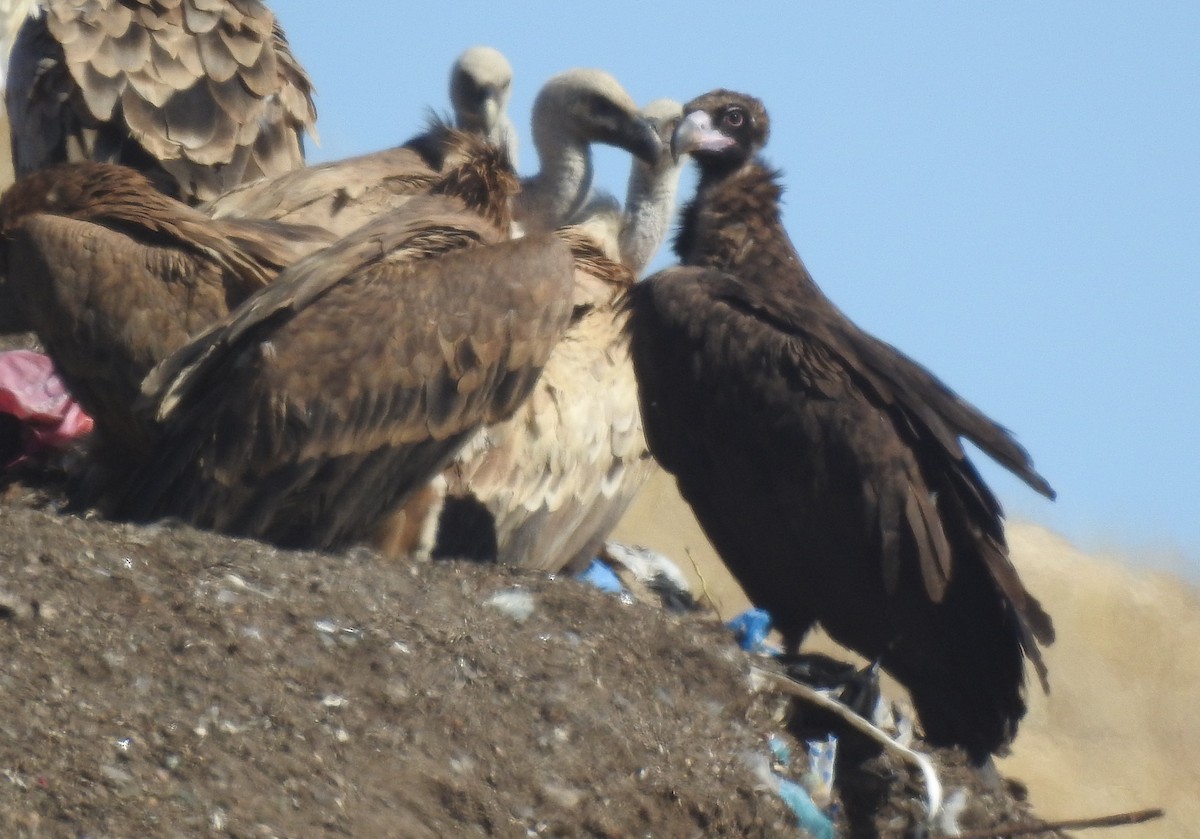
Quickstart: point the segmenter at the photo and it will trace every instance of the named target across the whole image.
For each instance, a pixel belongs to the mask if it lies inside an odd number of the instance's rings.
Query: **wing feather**
[[[145,1],[94,0],[84,5],[68,0],[45,0],[45,13],[30,18],[22,27],[13,50],[11,83],[7,92],[18,175],[65,160],[88,159],[122,163],[146,170],[163,189],[191,203],[212,199],[245,179],[286,172],[303,164],[302,134],[312,132],[315,121],[311,82],[296,61],[272,13],[257,0],[204,8],[195,0],[174,5]]]
[[[131,170],[104,164],[82,163],[51,167],[19,180],[0,201],[0,222],[5,240],[1,248],[7,268],[3,288],[27,324],[38,333],[74,393],[94,417],[103,435],[120,439],[124,448],[134,452],[147,446],[149,427],[134,411],[142,379],[158,362],[270,280],[280,268],[330,241],[326,232],[277,224],[234,220],[216,222],[156,191],[146,179]]]
[[[120,513],[139,518],[173,513],[198,524],[292,544],[327,547],[369,539],[384,518],[433,476],[479,423],[500,421],[527,394],[568,321],[572,262],[565,246],[549,238],[453,246],[453,253],[430,252],[416,225],[423,213],[414,212],[406,221],[382,219],[337,245],[298,263],[226,321],[199,338],[181,365],[169,360],[162,370],[176,370],[167,434],[157,466],[141,477]],[[532,345],[494,353],[491,364],[460,348],[471,341],[477,323],[498,321],[523,325],[523,338],[510,328],[507,341]],[[169,387],[173,377],[161,374],[158,383]]]
[[[532,394],[507,421],[481,428],[456,456],[444,475],[449,501],[442,515],[435,552],[439,555],[472,557],[554,572],[587,564],[653,469],[637,408],[637,392],[624,325],[626,316],[616,301],[635,279],[626,268],[604,256],[598,243],[580,228],[563,228],[555,234],[572,249],[575,267],[572,323],[550,356]],[[399,524],[406,526],[410,516],[403,516]]]

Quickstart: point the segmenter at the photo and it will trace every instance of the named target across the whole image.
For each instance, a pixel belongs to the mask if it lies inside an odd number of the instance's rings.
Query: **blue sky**
[[[982,470],[1013,516],[1048,525],[1087,549],[1115,549],[1141,562],[1180,564],[1200,575],[1200,446],[1192,439],[1193,418],[1200,414],[1200,162],[1200,3],[853,3],[740,4],[719,12],[707,4],[529,2],[505,12],[494,3],[417,4],[364,0],[332,6],[304,0],[275,0],[272,4],[318,88],[321,144],[310,157],[317,162],[395,145],[419,130],[428,107],[446,111],[449,64],[464,47],[486,42],[507,54],[517,74],[511,112],[522,133],[522,170],[537,166],[528,137],[528,107],[544,79],[571,66],[599,66],[615,74],[639,103],[667,95],[684,101],[715,86],[744,90],[765,100],[774,126],[766,156],[786,173],[786,226],[824,292],[859,324],[904,350],[1017,434],[1060,497],[1047,502],[989,463]],[[623,191],[628,159],[607,149],[600,156],[599,179],[614,192]]]

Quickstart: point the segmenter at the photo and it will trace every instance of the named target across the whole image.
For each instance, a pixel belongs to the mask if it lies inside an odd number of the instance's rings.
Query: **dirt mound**
[[[625,602],[572,580],[461,563],[386,563],[365,550],[337,556],[288,551],[169,525],[140,529],[29,508],[41,497],[12,487],[0,511],[0,657],[0,834],[13,837],[630,836],[798,836],[795,818],[751,766],[766,757],[768,737],[781,735],[796,758],[775,770],[796,779],[804,769],[803,748],[785,734],[786,702],[750,689],[749,669],[764,663],[741,652],[711,614],[671,615],[654,605]],[[905,836],[921,817],[921,784],[903,766],[878,758],[838,766],[853,836]],[[1008,795],[973,789],[965,825],[1025,818],[1025,808]],[[942,755],[948,787],[978,783],[955,755]]]

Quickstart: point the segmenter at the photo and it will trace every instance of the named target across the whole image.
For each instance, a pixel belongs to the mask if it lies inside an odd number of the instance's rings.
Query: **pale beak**
[[[703,111],[694,111],[683,118],[673,133],[671,141],[671,151],[673,156],[677,161],[682,155],[698,151],[718,151],[735,145],[736,141],[713,128],[710,115]]]

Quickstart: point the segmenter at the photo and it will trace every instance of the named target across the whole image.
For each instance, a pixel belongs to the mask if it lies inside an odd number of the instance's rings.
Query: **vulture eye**
[[[724,114],[723,121],[726,125],[732,128],[739,128],[745,123],[745,112],[739,108],[732,108]]]

